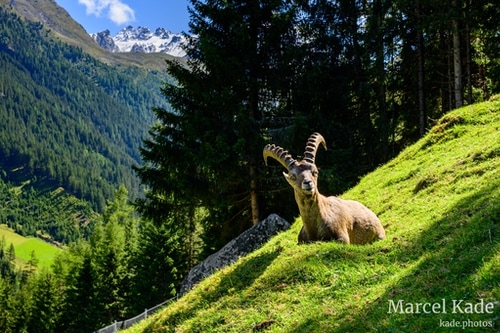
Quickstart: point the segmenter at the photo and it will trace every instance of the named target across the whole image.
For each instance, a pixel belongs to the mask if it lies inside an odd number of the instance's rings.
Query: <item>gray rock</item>
[[[110,35],[110,32],[107,28],[106,30],[98,33],[91,34],[91,38],[101,47],[111,52],[117,52],[118,48],[115,44],[113,39]]]
[[[209,256],[203,261],[191,269],[181,286],[179,295],[182,295],[189,291],[193,286],[216,271],[237,261],[239,257],[242,257],[255,250],[268,241],[273,236],[279,232],[290,228],[290,223],[276,214],[271,214],[265,219],[261,221],[232,240],[217,252]]]

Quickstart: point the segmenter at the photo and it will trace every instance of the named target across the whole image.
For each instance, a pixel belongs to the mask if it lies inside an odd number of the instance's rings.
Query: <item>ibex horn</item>
[[[322,135],[316,132],[310,136],[306,145],[305,151],[304,154],[304,160],[309,163],[314,164],[315,162],[315,156],[318,148],[321,143],[326,151],[328,149],[327,148],[325,140]]]
[[[273,144],[269,144],[264,147],[263,152],[263,156],[266,166],[267,164],[267,160],[268,156],[273,158],[279,162],[290,172],[291,168],[296,162],[288,152],[282,148]]]

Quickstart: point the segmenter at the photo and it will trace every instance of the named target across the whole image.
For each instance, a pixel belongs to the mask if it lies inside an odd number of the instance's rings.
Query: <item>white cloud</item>
[[[127,5],[118,1],[112,1],[112,2],[109,8],[109,16],[111,20],[117,24],[124,24],[135,20],[135,15],[134,10]]]
[[[131,22],[135,20],[135,12],[131,7],[124,3],[119,0],[78,0],[80,4],[83,4],[86,8],[86,13],[89,15],[101,16],[104,11],[106,16],[106,17],[113,21],[117,25],[125,24]]]

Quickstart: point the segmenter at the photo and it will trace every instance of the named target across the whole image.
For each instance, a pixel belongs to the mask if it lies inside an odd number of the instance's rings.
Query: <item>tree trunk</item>
[[[254,46],[253,55],[249,60],[249,79],[248,104],[249,118],[254,126],[262,119],[260,110],[259,109],[259,77],[261,77],[261,67],[259,61],[261,51],[259,50],[260,34],[259,32],[260,26],[259,20],[258,20],[260,8],[258,1],[251,1],[248,3],[251,8],[251,13],[256,17],[249,22],[249,32],[253,47]],[[253,157],[249,159],[250,193],[251,215],[252,225],[256,225],[260,219],[260,213],[258,195],[259,185],[257,181],[257,165]],[[253,128],[256,134],[260,132],[260,128]]]
[[[260,220],[260,213],[259,206],[257,190],[258,192],[258,186],[256,178],[256,167],[251,162],[250,169],[250,197],[251,205],[252,221],[253,225],[256,225]]]
[[[375,37],[377,42],[375,47],[377,47],[375,64],[376,68],[377,84],[376,86],[378,103],[379,110],[378,111],[380,120],[378,125],[380,134],[380,149],[382,156],[375,162],[385,161],[388,159],[389,151],[389,129],[387,113],[386,92],[386,88],[385,81],[386,83],[385,58],[385,49],[383,31],[383,20],[385,13],[381,0],[376,0],[374,4],[374,15],[376,15],[376,28]]]
[[[447,38],[446,47],[447,52],[448,50],[447,61],[447,74],[448,74],[446,82],[447,82],[447,97],[448,101],[447,108],[442,110],[444,111],[448,111],[452,109],[453,109],[454,101],[453,94],[454,96],[454,88],[453,71],[454,67],[453,66],[452,43],[453,42],[448,39]]]
[[[466,67],[467,89],[467,104],[473,104],[472,73],[472,67],[471,63],[472,63],[471,40],[471,33],[470,29],[471,24],[470,19],[470,14],[469,16],[470,10],[468,3],[466,10],[465,36]]]
[[[422,31],[421,14],[422,16],[420,4],[417,4],[416,8],[417,30],[417,50],[418,92],[418,98],[419,120],[419,132],[420,136],[425,135],[427,124],[427,116],[425,104],[425,83],[424,85],[425,77],[425,71],[424,39]]]
[[[460,45],[459,22],[459,16],[458,18],[459,9],[456,0],[453,0],[453,6],[456,11],[456,15],[453,19],[452,23],[453,31],[452,35],[453,43],[453,57],[454,79],[454,86],[455,108],[463,107],[462,86],[462,66]]]

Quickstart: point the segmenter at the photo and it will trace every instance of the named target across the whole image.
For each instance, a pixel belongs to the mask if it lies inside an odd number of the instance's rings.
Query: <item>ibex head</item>
[[[266,145],[263,150],[263,157],[267,166],[267,158],[271,157],[278,161],[287,169],[288,173],[282,172],[288,182],[294,189],[296,191],[306,196],[311,196],[318,192],[317,191],[318,169],[315,164],[316,151],[321,143],[325,149],[327,149],[325,139],[318,133],[313,133],[308,139],[305,150],[303,160],[299,162],[293,159],[291,155],[287,151],[280,147],[273,144]]]

